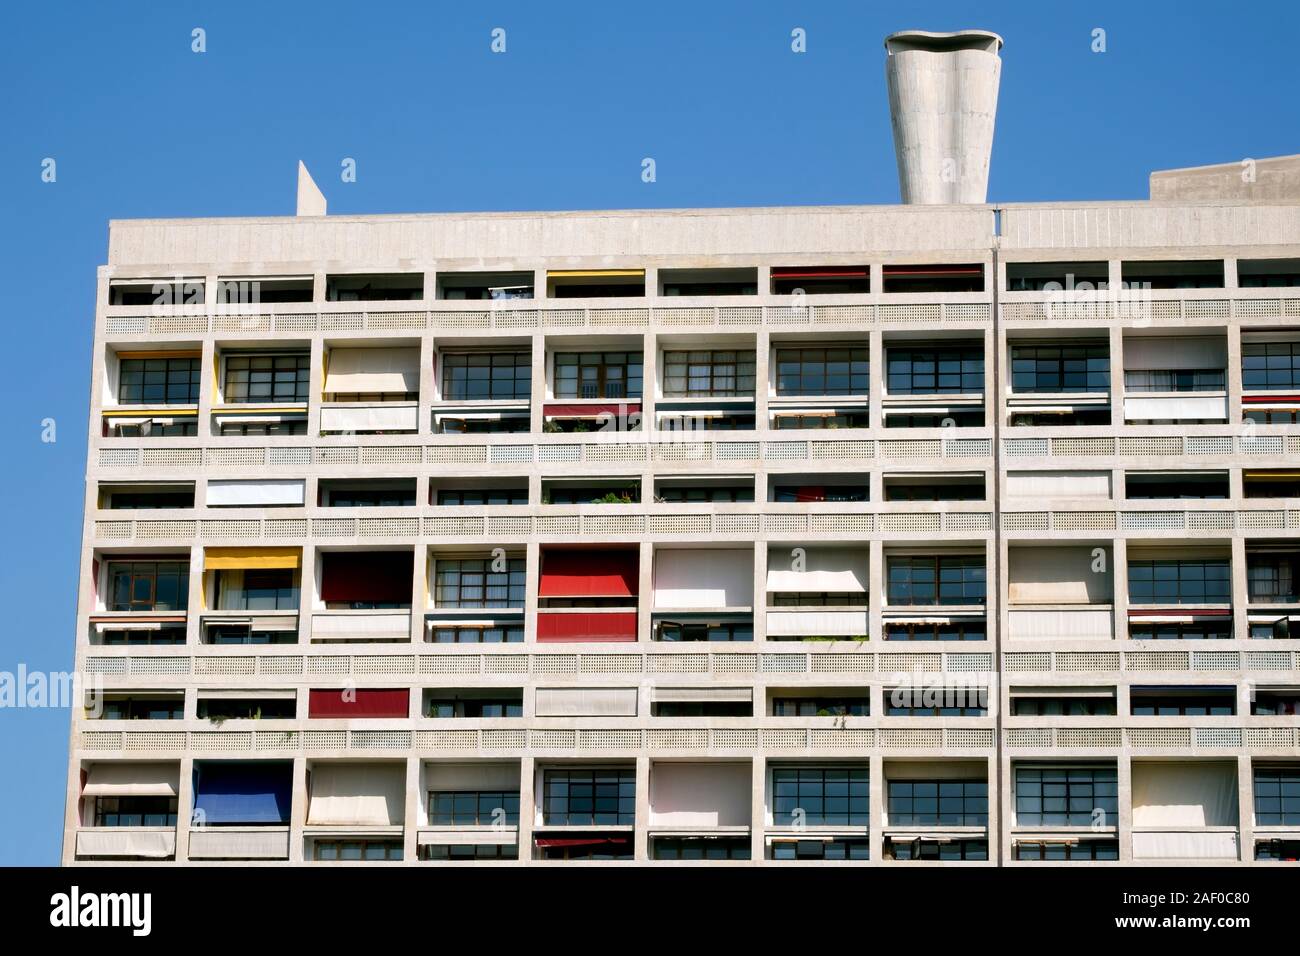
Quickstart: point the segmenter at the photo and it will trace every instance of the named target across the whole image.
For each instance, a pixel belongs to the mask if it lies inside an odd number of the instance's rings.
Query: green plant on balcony
[[[543,432],[549,434],[562,433],[563,429],[557,421],[551,420],[546,420],[543,425]]]

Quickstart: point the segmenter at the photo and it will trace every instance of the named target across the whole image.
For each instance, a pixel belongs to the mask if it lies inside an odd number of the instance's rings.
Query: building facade
[[[1300,846],[1300,206],[1288,202],[1192,201],[115,221],[98,283],[76,667],[102,689],[73,717],[63,862],[355,861],[360,865],[563,865],[606,860],[848,865],[1235,864],[1297,859]]]

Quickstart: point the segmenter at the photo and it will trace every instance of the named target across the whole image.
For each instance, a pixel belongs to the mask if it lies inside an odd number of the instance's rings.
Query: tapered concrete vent
[[[886,37],[886,75],[902,202],[906,204],[986,203],[989,167],[999,85],[1001,36],[987,31],[970,30],[953,33],[903,31]]]

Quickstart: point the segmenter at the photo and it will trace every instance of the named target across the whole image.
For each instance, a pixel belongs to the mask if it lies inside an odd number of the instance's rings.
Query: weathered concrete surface
[[[1241,160],[1221,164],[1153,171],[1150,176],[1150,196],[1152,200],[1180,201],[1199,200],[1300,201],[1300,155]]]
[[[886,38],[886,75],[902,201],[906,204],[985,203],[999,86],[1001,38],[996,34],[975,30],[956,33],[900,32]]]

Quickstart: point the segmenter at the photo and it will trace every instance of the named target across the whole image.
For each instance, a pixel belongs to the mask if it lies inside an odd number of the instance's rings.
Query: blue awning
[[[195,811],[200,812],[203,825],[224,824],[288,824],[290,820],[292,781],[292,763],[284,761],[234,762],[197,762],[194,769]]]

